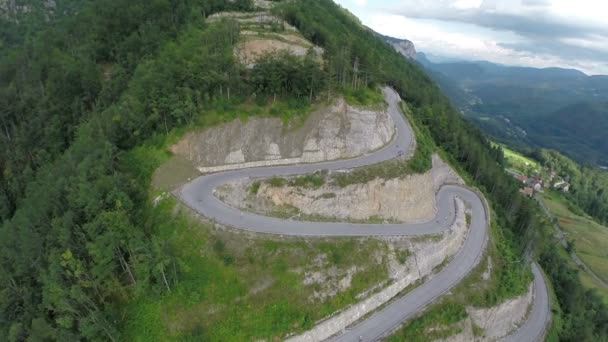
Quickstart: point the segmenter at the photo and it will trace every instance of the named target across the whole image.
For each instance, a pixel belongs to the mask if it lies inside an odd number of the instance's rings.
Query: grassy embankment
[[[127,340],[149,341],[188,340],[231,341],[245,341],[261,339],[279,339],[289,332],[301,331],[312,327],[316,321],[358,300],[357,295],[388,277],[386,268],[375,264],[373,256],[386,250],[385,244],[379,241],[350,239],[302,241],[279,241],[252,239],[237,233],[215,231],[209,226],[192,219],[186,211],[172,199],[167,199],[154,209],[155,215],[162,225],[163,238],[177,247],[183,274],[169,294],[144,293],[132,304],[125,334]],[[315,292],[325,291],[322,283],[304,285],[305,273],[332,269],[342,271],[354,268],[360,270],[353,275],[350,287],[327,299],[315,299]],[[326,262],[318,264],[324,257]]]
[[[540,169],[540,164],[536,161],[523,155],[520,153],[513,150],[502,144],[492,143],[493,146],[500,146],[503,151],[506,160],[510,168],[520,172],[525,173],[530,170],[536,170]]]
[[[344,89],[344,96],[345,100],[349,105],[354,106],[360,108],[372,110],[385,110],[387,105],[384,99],[384,95],[382,93],[379,88],[360,88],[356,90],[351,88]]]
[[[162,238],[175,247],[183,274],[169,294],[143,293],[132,305],[126,331],[129,340],[175,340],[187,338],[209,340],[249,340],[263,338],[279,338],[289,332],[304,330],[311,327],[316,321],[341,308],[358,300],[356,296],[388,277],[386,267],[375,264],[373,255],[386,252],[386,244],[373,240],[340,239],[328,241],[266,241],[247,237],[240,234],[217,231],[191,217],[187,210],[168,197],[150,214],[161,228]],[[321,284],[304,285],[304,271],[315,272],[334,268],[341,273],[356,266],[358,270],[353,276],[350,287],[325,300],[314,300],[314,293],[323,291]],[[136,159],[144,161],[155,160],[154,156],[162,152],[155,149],[140,150]],[[317,260],[326,258],[327,262],[319,265]]]

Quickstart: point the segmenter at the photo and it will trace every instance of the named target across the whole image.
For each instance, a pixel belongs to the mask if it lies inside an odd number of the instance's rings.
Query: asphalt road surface
[[[312,173],[318,170],[344,170],[373,164],[410,154],[414,139],[413,131],[399,109],[400,98],[391,88],[383,88],[389,111],[396,127],[396,136],[388,145],[374,152],[357,158],[319,163],[254,168],[229,171],[202,176],[185,185],[180,192],[180,198],[189,207],[217,223],[252,232],[291,236],[314,236],[325,237],[336,236],[418,236],[437,233],[449,228],[455,219],[455,197],[459,197],[470,205],[472,210],[470,229],[463,246],[450,263],[426,282],[330,340],[335,341],[375,341],[385,337],[406,321],[456,285],[479,263],[488,238],[488,216],[484,204],[477,193],[465,187],[453,185],[444,185],[437,194],[437,216],[429,222],[416,224],[367,224],[310,222],[278,219],[241,211],[225,204],[214,196],[214,189],[230,181],[245,178],[262,178],[276,176],[290,176]],[[526,323],[508,339],[515,341],[536,341],[543,338],[546,325],[550,317],[547,292],[543,277],[535,264],[535,305]]]

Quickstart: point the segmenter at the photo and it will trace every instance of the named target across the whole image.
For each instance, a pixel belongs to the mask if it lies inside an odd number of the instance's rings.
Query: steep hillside
[[[608,164],[608,142],[605,137],[608,130],[608,102],[601,103],[597,102],[585,102],[566,106],[552,113],[529,119],[526,125],[530,127],[529,138],[541,146],[548,146],[564,152],[579,161],[588,161],[604,165]]]
[[[327,105],[340,95],[365,107],[378,85],[390,85],[411,107],[410,117],[432,148],[438,150],[463,176],[470,185],[481,189],[492,205],[492,242],[489,246],[491,277],[482,283],[485,268],[480,270],[446,301],[429,308],[434,312],[457,312],[448,318],[464,318],[468,305],[494,306],[527,293],[530,279],[529,264],[522,262],[525,251],[535,250],[557,293],[555,335],[563,339],[605,340],[605,307],[581,287],[574,271],[557,252],[530,202],[518,194],[516,183],[501,170],[502,153],[461,117],[426,74],[329,0],[267,1],[230,0],[79,1],[81,8],[50,26],[39,17],[31,30],[21,30],[19,25],[2,27],[3,37],[13,37],[0,54],[0,270],[0,341],[39,341],[206,340],[229,341],[272,340],[312,328],[316,321],[354,303],[375,284],[385,284],[391,266],[413,262],[403,244],[367,239],[296,241],[252,237],[219,229],[212,221],[200,221],[167,194],[150,186],[155,171],[173,157],[168,149],[189,132],[259,116],[280,118],[288,122],[307,116],[317,105]],[[294,40],[287,44],[322,48],[323,54],[266,53],[249,64],[237,52],[248,39],[246,24],[233,16],[217,19],[213,15],[224,12],[251,19],[274,4],[270,14],[290,25],[267,25],[273,41]],[[466,208],[459,205],[459,227],[466,226]],[[435,321],[417,334],[421,337],[436,330]],[[307,289],[299,279],[316,274]],[[324,284],[339,286],[340,292],[328,291]]]

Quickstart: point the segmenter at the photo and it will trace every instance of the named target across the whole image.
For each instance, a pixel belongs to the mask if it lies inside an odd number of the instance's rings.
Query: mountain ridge
[[[405,39],[397,38],[389,36],[383,35],[370,29],[374,33],[383,40],[390,44],[393,48],[407,58],[411,60],[416,60],[417,52],[414,44],[412,41]]]

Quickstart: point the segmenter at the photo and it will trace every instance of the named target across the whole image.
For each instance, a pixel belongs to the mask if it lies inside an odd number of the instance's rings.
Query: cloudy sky
[[[335,0],[341,5],[357,15],[364,24],[383,34],[413,41],[418,51],[446,57],[476,60],[487,60],[497,63],[538,67],[561,67],[578,69],[589,74],[608,74],[608,0]]]

